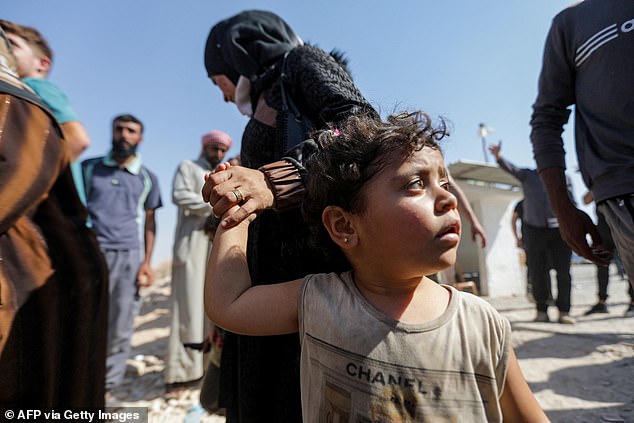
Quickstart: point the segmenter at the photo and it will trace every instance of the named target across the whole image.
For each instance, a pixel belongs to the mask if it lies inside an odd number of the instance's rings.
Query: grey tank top
[[[445,286],[452,294],[446,311],[438,318],[423,324],[408,324],[394,320],[380,312],[363,297],[354,284],[351,273],[340,274],[319,274],[306,276],[299,298],[299,325],[301,340],[301,373],[302,407],[305,422],[502,422],[502,416],[499,399],[504,384],[510,345],[510,323],[481,298]]]

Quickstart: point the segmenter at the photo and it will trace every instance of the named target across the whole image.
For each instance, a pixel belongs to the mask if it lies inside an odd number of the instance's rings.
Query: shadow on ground
[[[550,335],[529,341],[524,342],[515,348],[518,359],[548,358],[559,358],[564,359],[569,358],[582,357],[590,354],[596,351],[600,347],[607,345],[626,344],[632,344],[634,341],[634,335],[630,335],[622,333],[582,333],[578,332],[572,333],[557,332],[556,330],[559,326],[555,324],[542,323],[538,324],[533,323],[525,325],[521,323],[515,323],[511,326],[514,332],[525,331]],[[536,327],[538,326],[552,326],[554,329]]]

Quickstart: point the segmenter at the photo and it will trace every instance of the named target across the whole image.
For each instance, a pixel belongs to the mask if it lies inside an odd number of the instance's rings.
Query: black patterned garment
[[[300,348],[298,334],[270,337],[251,337],[228,333],[224,344],[221,369],[221,405],[227,408],[227,422],[301,422],[300,388],[299,377]],[[338,122],[355,113],[376,113],[358,90],[347,71],[329,54],[313,46],[303,45],[292,49],[287,57],[288,77],[286,84],[300,111],[311,119],[319,129]],[[308,246],[308,230],[302,219],[299,207],[281,212],[267,209],[249,227],[248,255],[249,271],[254,285],[282,282],[299,278],[311,273],[325,272],[329,270],[320,258],[311,253]],[[241,159],[244,166],[257,169],[280,158],[284,153],[276,129],[251,118],[245,129],[242,140]],[[278,62],[267,77],[261,91],[267,104],[279,112],[282,106]]]

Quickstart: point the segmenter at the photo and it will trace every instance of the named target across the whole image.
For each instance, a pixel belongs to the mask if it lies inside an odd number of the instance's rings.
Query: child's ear
[[[38,58],[39,61],[38,72],[41,72],[47,75],[51,69],[52,63],[51,59],[43,55]]]
[[[357,239],[355,229],[348,212],[337,206],[327,206],[322,213],[322,222],[329,234],[331,238],[336,244],[342,248],[348,248],[356,245]]]

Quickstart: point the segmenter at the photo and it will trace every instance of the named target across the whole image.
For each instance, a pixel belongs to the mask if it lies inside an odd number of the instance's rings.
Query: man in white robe
[[[178,218],[175,232],[172,263],[171,328],[164,377],[168,393],[197,384],[204,372],[203,352],[191,346],[199,346],[206,340],[211,325],[205,315],[203,304],[204,279],[208,254],[211,247],[211,241],[204,229],[204,224],[207,218],[212,212],[211,206],[203,201],[201,193],[205,174],[211,171],[222,162],[232,143],[230,136],[222,131],[214,130],[202,136],[202,149],[198,160],[185,160],[180,163],[173,179],[172,201],[178,208]]]

